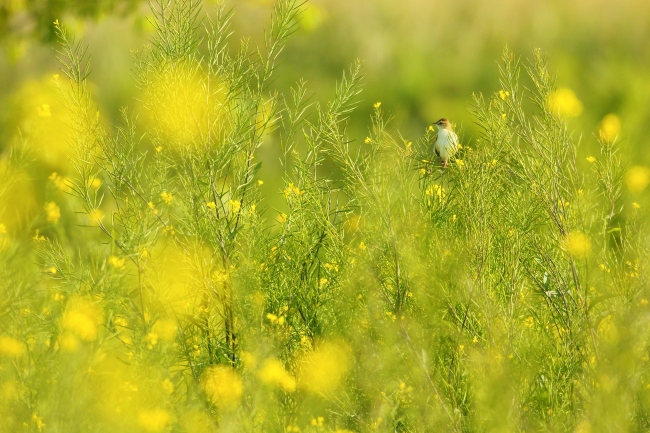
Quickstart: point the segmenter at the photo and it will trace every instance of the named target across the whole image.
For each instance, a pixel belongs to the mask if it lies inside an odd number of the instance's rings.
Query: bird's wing
[[[440,151],[438,145],[438,137],[436,137],[436,139],[434,143],[434,150],[437,156],[440,157]]]
[[[454,131],[449,131],[448,136],[448,146],[451,151],[451,152],[455,153],[458,149],[459,140],[457,135]]]
[[[448,140],[452,145],[457,146],[458,144],[458,137],[456,133],[452,131],[449,131],[449,136]]]

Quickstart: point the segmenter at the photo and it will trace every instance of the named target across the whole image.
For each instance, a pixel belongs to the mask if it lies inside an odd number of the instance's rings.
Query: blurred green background
[[[365,89],[359,109],[354,113],[349,130],[353,139],[364,139],[373,102],[379,101],[395,118],[395,125],[409,140],[421,135],[428,123],[446,116],[463,129],[465,142],[478,134],[468,109],[473,91],[487,93],[499,91],[497,63],[505,44],[520,55],[528,56],[534,48],[541,48],[549,57],[551,71],[557,71],[558,86],[572,89],[584,106],[581,114],[570,122],[573,129],[583,135],[584,157],[596,151],[595,138],[604,117],[613,112],[621,121],[620,136],[626,154],[638,164],[650,163],[647,147],[650,112],[650,2],[642,0],[491,0],[457,0],[450,2],[435,0],[313,0],[308,3],[299,32],[288,42],[274,87],[284,90],[300,78],[306,79],[316,101],[325,101],[333,94],[334,83],[357,57],[364,62]],[[132,51],[143,48],[152,33],[148,3],[131,0],[75,1],[63,0],[3,0],[0,4],[0,153],[21,134],[29,136],[34,130],[46,128],[37,117],[48,117],[42,105],[46,104],[56,118],[56,95],[48,81],[57,70],[52,22],[58,18],[63,26],[87,41],[92,58],[92,88],[101,114],[114,121],[122,105],[136,106],[137,90],[131,77]],[[273,0],[241,0],[225,2],[235,10],[233,49],[244,36],[260,44],[274,4]],[[65,162],[54,126],[41,146],[44,178],[53,171],[66,172]],[[204,13],[213,13],[217,2],[205,1]]]

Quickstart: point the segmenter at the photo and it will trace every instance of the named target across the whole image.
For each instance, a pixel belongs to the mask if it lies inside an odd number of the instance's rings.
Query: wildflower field
[[[595,134],[577,129],[573,121],[586,109],[573,90],[557,85],[543,52],[516,53],[506,47],[492,71],[500,84],[491,91],[468,95],[467,106],[477,133],[468,134],[457,124],[462,146],[445,169],[434,155],[435,130],[429,126],[404,133],[388,103],[364,98],[363,63],[355,61],[330,83],[329,101],[302,79],[286,87],[280,76],[284,47],[303,22],[308,5],[299,0],[277,0],[268,16],[263,41],[232,40],[234,12],[224,5],[204,5],[194,0],[156,0],[150,4],[152,33],[147,47],[133,51],[132,79],[139,94],[113,118],[100,113],[92,80],[95,55],[62,19],[49,24],[57,41],[51,51],[61,69],[23,89],[23,96],[39,95],[7,144],[0,148],[0,432],[533,432],[644,432],[650,430],[650,320],[648,200],[650,169],[621,147],[621,119],[613,113],[602,118]],[[351,131],[351,119],[358,110],[370,112],[363,137]]]

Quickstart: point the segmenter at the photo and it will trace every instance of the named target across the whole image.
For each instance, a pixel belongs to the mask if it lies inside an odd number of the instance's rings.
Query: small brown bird
[[[434,148],[436,155],[442,159],[443,166],[447,167],[449,159],[458,151],[458,137],[453,131],[450,123],[445,117],[432,124],[437,126],[438,132]]]

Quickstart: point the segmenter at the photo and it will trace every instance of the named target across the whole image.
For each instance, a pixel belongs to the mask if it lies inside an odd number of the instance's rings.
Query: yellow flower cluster
[[[553,115],[560,117],[577,117],[581,115],[583,110],[583,104],[572,90],[568,88],[560,88],[550,94],[548,101],[548,108]]]
[[[4,335],[0,335],[0,355],[7,357],[14,358],[18,358],[22,356],[24,352],[24,345],[18,340],[12,337]]]
[[[567,235],[564,240],[563,245],[566,250],[571,254],[576,257],[583,257],[587,256],[591,249],[591,243],[589,238],[586,234],[579,232],[574,232]]]
[[[621,122],[619,117],[615,114],[608,114],[603,118],[601,122],[599,131],[599,135],[601,139],[608,142],[612,142],[616,139],[619,134],[621,130]]]
[[[61,214],[59,206],[54,202],[47,202],[44,207],[45,212],[47,221],[56,224],[61,219]]]
[[[300,386],[310,392],[315,393],[327,393],[335,390],[340,384],[348,370],[350,361],[349,356],[349,349],[345,344],[337,342],[323,342],[312,352],[305,356],[300,366]]]
[[[154,433],[166,430],[171,421],[171,414],[167,411],[163,409],[152,409],[148,410],[143,410],[138,413],[138,425],[145,431]]]
[[[289,199],[293,196],[298,196],[302,195],[305,191],[302,191],[292,183],[289,183],[287,187],[284,190],[284,192],[285,198]]]
[[[71,186],[70,188],[71,183],[70,179],[66,177],[61,177],[58,173],[54,172],[47,178],[52,181],[58,189],[64,192],[71,192]]]
[[[169,192],[163,191],[161,194],[161,196],[163,200],[166,204],[170,205],[172,204],[174,199],[173,194]]]
[[[632,166],[628,171],[625,177],[625,181],[628,188],[632,193],[641,193],[647,188],[650,183],[650,168],[643,166]]]
[[[49,105],[47,104],[42,104],[38,106],[37,107],[37,113],[39,117],[51,117],[51,109]]]
[[[296,380],[287,372],[282,363],[276,359],[270,358],[265,361],[257,374],[261,381],[265,383],[279,388],[287,392],[293,392],[296,388]]]
[[[238,213],[240,211],[241,207],[241,201],[237,200],[229,200],[228,204],[229,206],[230,211],[234,214]]]
[[[125,260],[123,257],[119,257],[112,255],[110,255],[107,261],[109,265],[116,269],[123,268],[125,264]]]
[[[97,306],[87,299],[77,299],[71,301],[62,318],[61,325],[62,329],[74,337],[77,337],[84,341],[88,342],[96,340],[99,332],[99,326],[101,323],[101,313]],[[74,350],[76,346],[73,340],[66,341],[72,345],[67,347]]]
[[[202,387],[206,395],[212,404],[222,409],[231,409],[237,406],[241,399],[243,392],[243,383],[237,372],[233,369],[229,367],[221,365],[217,365],[207,369],[202,378]]]

